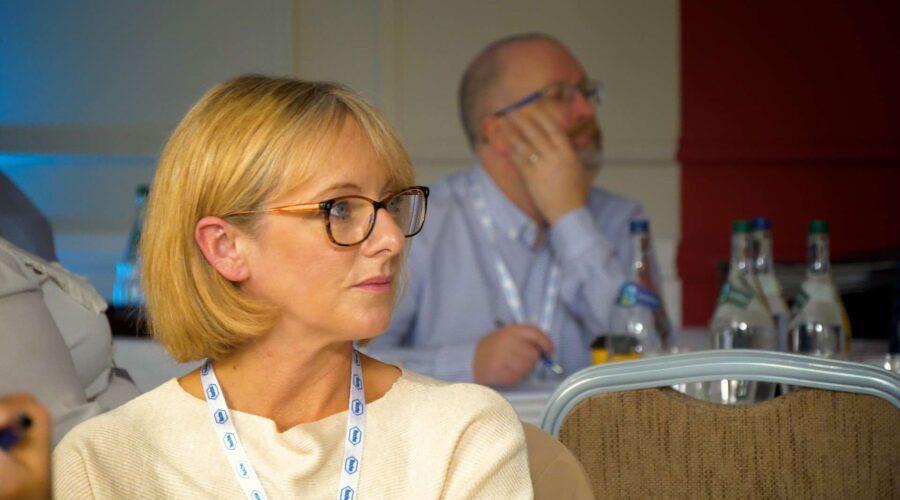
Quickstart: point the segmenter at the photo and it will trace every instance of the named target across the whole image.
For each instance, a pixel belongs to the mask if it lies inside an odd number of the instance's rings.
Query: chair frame
[[[562,382],[547,402],[541,421],[541,428],[557,438],[566,415],[581,402],[596,394],[617,392],[727,379],[751,380],[870,395],[885,399],[900,410],[900,376],[884,369],[859,363],[778,352],[757,350],[734,349],[702,351],[596,365],[580,370]]]

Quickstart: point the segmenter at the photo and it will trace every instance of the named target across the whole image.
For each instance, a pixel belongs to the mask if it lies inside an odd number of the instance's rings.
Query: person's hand
[[[481,338],[475,350],[473,368],[475,382],[487,385],[513,385],[518,383],[533,370],[542,353],[550,355],[554,353],[554,346],[549,337],[533,325],[523,324],[511,324],[498,328]]]
[[[0,429],[10,426],[23,412],[32,419],[32,425],[24,434],[19,442],[8,450],[0,450],[0,499],[35,500],[49,499],[50,453],[50,419],[45,409],[31,396],[21,394],[0,398]]]
[[[519,169],[525,181],[530,196],[548,224],[552,224],[569,212],[585,205],[591,188],[593,173],[583,165],[569,137],[563,129],[557,125],[546,111],[536,105],[510,114],[504,117],[510,159]]]

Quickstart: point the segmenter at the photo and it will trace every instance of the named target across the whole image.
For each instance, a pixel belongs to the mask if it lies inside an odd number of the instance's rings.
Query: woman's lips
[[[393,281],[391,276],[375,276],[377,277],[370,278],[356,284],[355,287],[368,291],[381,293],[391,291],[392,281]]]

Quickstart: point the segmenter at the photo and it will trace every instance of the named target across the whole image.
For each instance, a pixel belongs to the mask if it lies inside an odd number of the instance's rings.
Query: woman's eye
[[[387,204],[387,208],[391,213],[395,214],[399,212],[402,208],[403,204],[403,196],[397,196],[390,200]]]
[[[329,213],[330,218],[340,220],[346,220],[350,218],[352,214],[352,211],[349,202],[345,201],[337,201],[331,206]]]

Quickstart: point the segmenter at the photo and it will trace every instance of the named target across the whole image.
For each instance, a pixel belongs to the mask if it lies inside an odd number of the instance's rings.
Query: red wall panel
[[[773,218],[776,261],[803,261],[806,224],[812,218],[826,218],[832,226],[832,254],[837,260],[900,247],[900,60],[900,31],[895,26],[900,17],[900,3],[832,1],[751,2],[682,0],[681,8],[682,119],[679,158],[681,163],[682,239],[677,260],[683,284],[683,316],[685,325],[704,325],[713,311],[718,285],[717,262],[728,259],[730,222],[735,219],[764,215]]]

